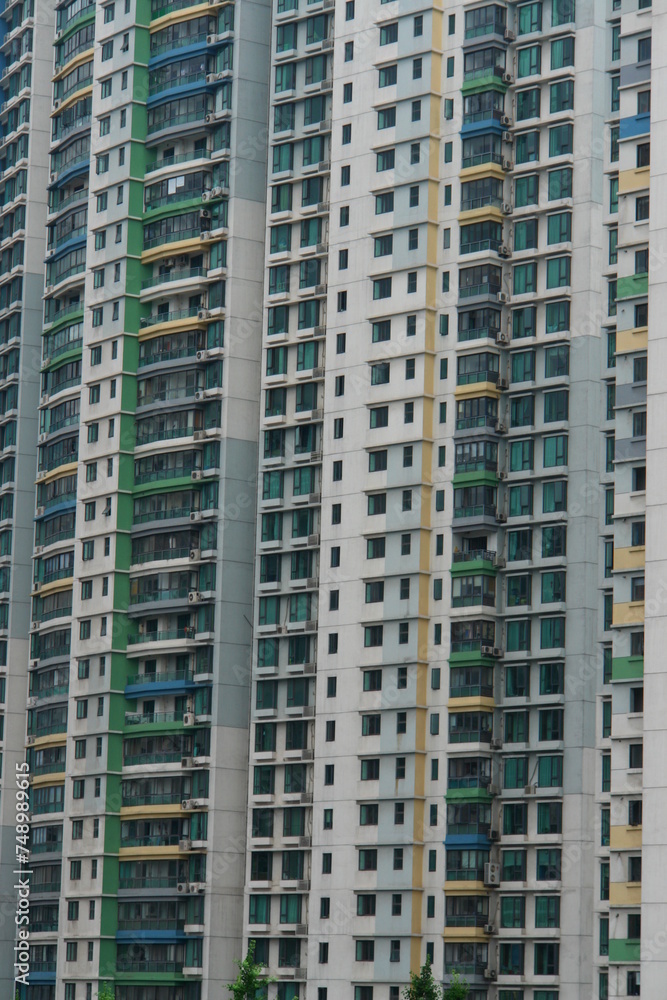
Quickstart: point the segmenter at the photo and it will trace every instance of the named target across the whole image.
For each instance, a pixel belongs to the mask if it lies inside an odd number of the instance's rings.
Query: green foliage
[[[419,973],[410,973],[410,985],[404,989],[403,994],[404,1000],[442,1000],[443,995],[441,986],[435,981],[432,972],[429,958],[422,967]]]
[[[247,954],[244,959],[235,961],[240,973],[234,983],[228,984],[228,989],[232,994],[233,1000],[258,1000],[258,998],[266,996],[266,984],[276,982],[275,978],[266,978],[261,975],[261,967],[254,962],[255,940],[250,940]]]
[[[97,994],[98,1000],[115,1000],[115,987],[110,984],[111,983],[106,982],[102,984],[100,989]]]
[[[469,986],[465,980],[461,979],[460,975],[455,971],[452,975],[450,985],[444,989],[437,983],[433,976],[430,960],[428,958],[419,973],[410,973],[411,982],[409,986],[404,989],[403,994],[404,1000],[467,1000],[469,993]]]
[[[466,1000],[469,994],[469,986],[465,979],[462,979],[457,971],[452,974],[450,985],[444,990],[444,1000]]]

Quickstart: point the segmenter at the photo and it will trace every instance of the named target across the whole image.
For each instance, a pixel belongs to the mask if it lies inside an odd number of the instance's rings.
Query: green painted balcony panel
[[[648,274],[638,274],[619,278],[617,284],[617,289],[616,300],[619,301],[625,299],[648,295]]]
[[[609,942],[609,963],[639,963],[640,959],[640,941],[631,939],[611,939]]]
[[[644,670],[644,662],[642,656],[631,656],[627,657],[614,657],[612,660],[612,682],[617,682],[635,680],[643,678]]]

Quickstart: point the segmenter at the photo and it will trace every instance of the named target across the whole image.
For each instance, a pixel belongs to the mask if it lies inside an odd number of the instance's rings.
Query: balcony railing
[[[145,289],[166,283],[187,280],[188,278],[201,277],[206,276],[207,269],[200,267],[192,267],[192,268],[175,271],[173,270],[154,276],[143,281],[141,287]]]
[[[127,726],[166,723],[182,723],[184,712],[182,710],[177,712],[130,713],[125,713],[125,722]]]
[[[163,157],[155,161],[146,167],[146,173],[151,173],[166,167],[195,160],[206,159],[210,159],[210,151],[206,149],[198,149],[190,151]]]
[[[453,552],[453,563],[462,563],[474,561],[482,561],[493,562],[496,557],[496,552],[491,550],[481,549],[476,550],[458,551]]]
[[[184,639],[194,639],[196,635],[196,631],[194,627],[189,626],[184,628],[150,631],[127,636],[127,641],[128,645],[138,644],[150,642],[158,642]]]
[[[134,594],[130,596],[130,605],[176,600],[187,600],[188,596],[190,592],[189,588],[168,588],[151,592]]]

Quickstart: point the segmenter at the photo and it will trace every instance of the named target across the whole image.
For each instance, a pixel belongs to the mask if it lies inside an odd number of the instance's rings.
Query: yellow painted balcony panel
[[[31,592],[31,596],[36,596],[43,597],[54,593],[72,589],[73,585],[73,577],[68,577],[41,586],[38,590],[34,590]]]
[[[187,811],[183,810],[180,803],[174,804],[161,804],[157,805],[127,806],[121,807],[120,814],[121,820],[158,818],[185,815]]]
[[[462,169],[459,174],[459,177],[462,182],[487,177],[494,177],[500,180],[504,180],[505,174],[500,164],[489,162]]]
[[[644,167],[626,170],[619,173],[619,195],[644,189],[648,190],[650,181],[650,167]]]
[[[166,845],[168,846],[144,846],[119,848],[119,857],[123,859],[173,859],[183,857],[183,853],[177,847]]]
[[[209,12],[209,4],[206,3],[170,12],[152,21],[149,29],[151,34],[156,32],[169,25],[198,17]]]
[[[50,117],[53,118],[57,115],[59,115],[67,108],[81,100],[92,95],[93,88],[92,85],[86,86],[74,92],[65,99],[62,100],[59,106],[56,110],[52,111]]]
[[[34,788],[46,785],[54,786],[57,785],[63,785],[65,782],[65,774],[49,773],[51,774],[36,775],[31,778],[31,786]]]
[[[621,626],[638,625],[644,622],[644,601],[631,601],[614,604],[613,609],[613,627]]]
[[[496,399],[500,398],[500,391],[495,383],[486,381],[484,382],[478,382],[455,386],[455,399],[472,398],[482,396],[489,396]]]
[[[641,849],[642,843],[642,826],[612,825],[610,829],[610,850],[634,850]]]
[[[610,895],[609,900],[611,906],[639,906],[641,903],[641,883],[635,883],[631,882],[623,883],[616,883],[612,882],[610,885]]]
[[[36,737],[34,741],[31,745],[32,749],[35,750],[66,745],[67,741],[67,737],[66,733],[54,733],[40,737]]]
[[[450,699],[447,704],[448,710],[453,712],[468,711],[493,711],[495,707],[495,703],[494,698],[477,696]]]
[[[448,879],[445,883],[444,890],[447,895],[488,895],[489,889],[480,881],[468,881],[464,880],[458,881]]]
[[[36,480],[36,484],[43,484],[77,472],[78,468],[78,462],[73,462],[65,465],[62,465],[50,471]]]
[[[462,224],[480,221],[484,221],[488,219],[502,223],[503,216],[499,208],[494,206],[484,206],[468,210],[459,213],[458,222]]]
[[[443,930],[443,938],[448,941],[486,941],[489,937],[484,931],[483,927],[450,927],[446,926]]]
[[[202,320],[198,320],[196,316],[179,320],[174,320],[163,323],[155,324],[150,327],[150,337],[147,332],[140,331],[139,338],[140,341],[148,340],[155,336],[166,332],[175,333],[181,330],[188,330],[202,328],[206,327],[206,322]]]
[[[165,242],[142,251],[141,258],[141,263],[146,264],[150,263],[162,257],[171,257],[175,255],[181,255],[191,251],[198,250],[202,245],[202,240],[196,236],[186,239],[167,243]]]
[[[616,354],[629,353],[648,349],[648,327],[638,327],[620,331],[617,331],[616,340]]]
[[[645,546],[633,546],[614,549],[614,554],[613,569],[621,571],[640,569],[644,568],[645,564]]]
[[[55,82],[62,78],[79,66],[94,59],[94,48],[90,48],[85,51],[78,54],[65,64],[61,68],[52,78],[52,82]]]

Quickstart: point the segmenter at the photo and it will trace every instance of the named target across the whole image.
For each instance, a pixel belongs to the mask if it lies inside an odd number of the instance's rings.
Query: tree
[[[453,972],[450,984],[444,991],[444,1000],[466,1000],[469,994],[469,986],[465,979],[462,980],[458,972]]]
[[[268,978],[261,975],[261,967],[254,962],[255,941],[250,939],[247,954],[244,959],[234,962],[239,969],[239,973],[234,983],[228,984],[228,988],[232,995],[234,1000],[257,1000],[257,996],[266,996],[266,983],[276,982],[276,978]]]
[[[100,989],[97,994],[98,1000],[115,1000],[115,990],[114,986],[107,982],[101,984]]]
[[[434,979],[432,972],[430,959],[427,958],[426,962],[422,967],[419,973],[410,973],[410,985],[404,989],[403,994],[404,1000],[442,1000],[443,996],[442,988]]]

